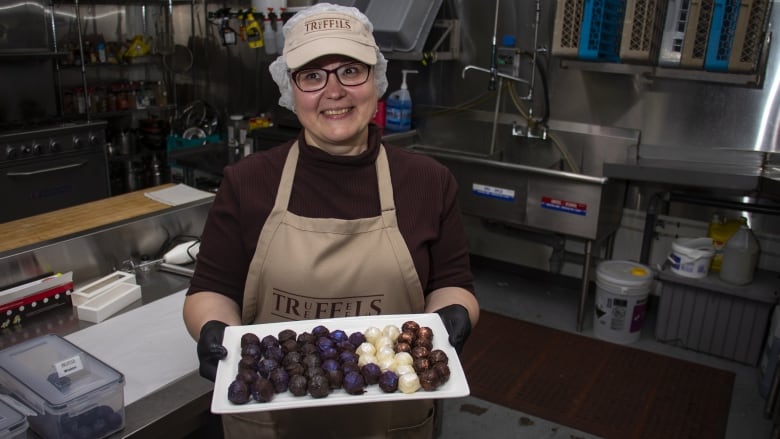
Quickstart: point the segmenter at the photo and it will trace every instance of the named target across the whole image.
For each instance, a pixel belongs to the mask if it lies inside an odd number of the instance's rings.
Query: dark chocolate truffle
[[[325,397],[331,392],[330,384],[327,377],[320,374],[312,377],[309,381],[308,387],[308,391],[311,396],[315,398],[320,398]]]

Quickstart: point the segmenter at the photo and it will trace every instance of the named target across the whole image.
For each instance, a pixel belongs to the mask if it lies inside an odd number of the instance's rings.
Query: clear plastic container
[[[125,381],[122,374],[66,340],[56,335],[50,334],[35,338],[0,351],[0,384],[3,390],[38,413],[28,418],[30,428],[40,436],[49,439],[77,437],[104,438],[124,428],[125,418],[123,393]]]
[[[744,285],[752,282],[758,262],[760,249],[758,240],[748,226],[743,224],[729,239],[723,249],[723,256],[720,274],[720,279],[726,282],[737,285]]]
[[[28,428],[28,423],[26,417],[12,407],[1,400],[0,401],[0,438],[13,439],[26,437],[26,433]]]

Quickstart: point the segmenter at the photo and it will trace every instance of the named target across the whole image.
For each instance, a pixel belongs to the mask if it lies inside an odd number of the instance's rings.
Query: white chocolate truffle
[[[376,353],[376,349],[373,344],[368,342],[365,342],[360,344],[357,348],[355,352],[358,356],[367,355],[375,355]]]
[[[412,365],[400,365],[394,362],[395,368],[390,370],[396,373],[399,377],[408,374],[413,374],[417,375]]]
[[[396,340],[401,332],[399,327],[394,325],[386,325],[383,329],[382,331],[383,335],[388,337],[393,340]]]
[[[383,346],[377,350],[375,356],[381,361],[388,358],[391,360],[393,360],[396,354],[393,348],[389,346]]]
[[[406,393],[413,393],[417,391],[421,387],[420,383],[419,378],[416,374],[409,373],[400,376],[399,379],[398,388],[401,392]]]
[[[394,340],[387,336],[380,336],[379,338],[375,340],[373,344],[374,344],[377,349],[379,349],[383,347],[388,347],[393,348],[395,344]]]
[[[364,354],[366,355],[360,355],[358,359],[358,366],[360,366],[361,367],[371,363],[378,364],[379,362],[377,358],[373,355],[369,354]]]
[[[414,360],[411,354],[407,352],[399,352],[395,354],[395,360],[397,364],[402,365],[412,365]]]
[[[378,338],[382,336],[382,333],[380,329],[376,327],[369,327],[364,331],[364,335],[366,339],[366,341],[373,344]]]
[[[383,372],[389,370],[393,371],[395,368],[396,364],[394,360],[394,358],[390,357],[392,358],[380,359],[378,357],[378,362],[377,364]]]

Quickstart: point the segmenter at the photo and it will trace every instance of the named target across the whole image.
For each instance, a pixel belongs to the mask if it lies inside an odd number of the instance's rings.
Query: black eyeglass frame
[[[326,87],[332,73],[340,84],[345,87],[356,87],[365,84],[371,76],[372,66],[362,62],[350,62],[339,66],[333,69],[315,68],[303,68],[299,70],[290,72],[290,76],[292,81],[299,90],[305,93],[311,93],[320,91]],[[301,72],[318,71],[325,72],[326,78],[321,88],[310,90],[304,90],[298,82],[297,78]],[[362,82],[354,84],[344,84],[338,73],[339,70],[354,65],[366,66],[367,70],[366,78]]]

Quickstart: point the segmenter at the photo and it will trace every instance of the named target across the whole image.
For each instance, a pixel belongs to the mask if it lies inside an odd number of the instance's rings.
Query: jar
[[[80,87],[74,89],[75,100],[76,104],[76,109],[79,114],[82,114],[86,112],[87,106],[86,98],[84,89]]]
[[[243,119],[243,115],[230,115],[230,121],[227,128],[227,142],[229,145],[236,144],[240,144],[240,132]]]
[[[728,240],[725,245],[723,251],[723,257],[721,265],[720,279],[726,282],[737,285],[745,285],[752,282],[758,262],[760,249],[758,241],[752,231],[747,225],[743,224]]]
[[[74,96],[74,91],[66,91],[63,95],[63,112],[66,114],[75,114],[76,112]]]
[[[116,84],[115,87],[117,98],[117,110],[124,111],[129,109],[129,100],[127,92],[127,89],[124,84]]]

